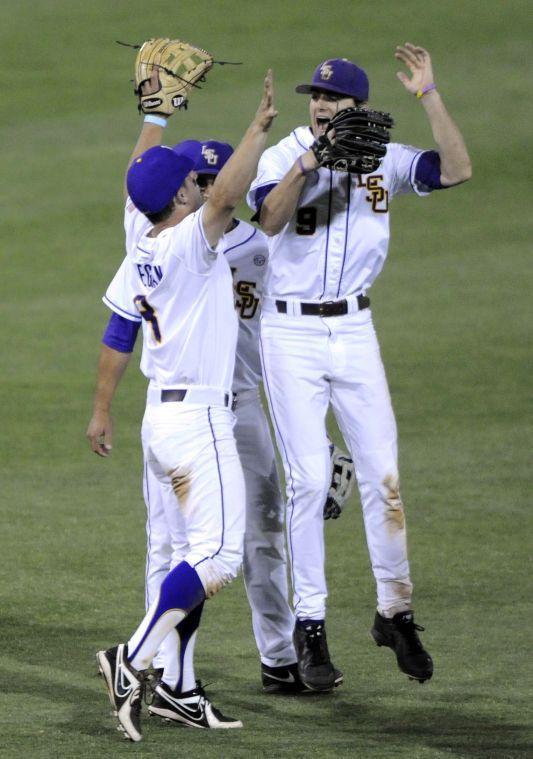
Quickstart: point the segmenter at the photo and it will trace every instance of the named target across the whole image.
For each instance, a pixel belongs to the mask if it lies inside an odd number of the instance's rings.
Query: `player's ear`
[[[188,203],[188,199],[186,193],[183,189],[183,185],[178,191],[178,192],[174,198],[174,207],[180,206],[189,204]]]

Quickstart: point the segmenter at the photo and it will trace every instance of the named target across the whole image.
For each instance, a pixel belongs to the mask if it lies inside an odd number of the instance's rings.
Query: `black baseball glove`
[[[319,165],[338,171],[362,174],[366,174],[376,171],[386,153],[386,146],[390,140],[389,129],[393,127],[394,122],[390,114],[357,107],[340,110],[331,120],[325,134],[317,139],[311,147]]]

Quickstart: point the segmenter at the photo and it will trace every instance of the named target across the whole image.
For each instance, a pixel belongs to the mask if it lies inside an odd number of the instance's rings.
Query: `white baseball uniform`
[[[126,259],[103,299],[119,315],[138,321],[142,316],[143,344],[141,367],[149,382],[142,432],[145,460],[153,475],[167,493],[174,491],[179,498],[164,502],[176,552],[197,571],[208,597],[236,576],[242,560],[244,525],[244,480],[233,433],[234,419],[231,409],[231,392],[238,328],[233,302],[233,282],[230,268],[224,256],[220,255],[221,243],[213,250],[206,241],[202,226],[202,209],[188,216],[178,225],[164,230],[155,238],[148,237],[149,221],[128,201],[125,212]]]
[[[323,505],[329,483],[330,465],[325,419],[330,403],[355,464],[372,567],[377,583],[378,608],[387,616],[410,607],[412,587],[409,575],[404,514],[399,492],[396,425],[371,313],[363,297],[383,267],[389,242],[389,203],[394,195],[411,191],[427,194],[415,185],[415,169],[421,151],[392,142],[378,171],[368,175],[352,175],[322,168],[307,175],[294,217],[279,233],[269,239],[269,266],[265,280],[261,327],[261,349],[265,386],[287,481],[287,526],[296,616],[300,619],[324,619],[327,593],[324,571]],[[248,196],[249,205],[256,211],[256,191],[279,182],[315,140],[309,127],[299,127],[280,143],[264,152]],[[346,300],[344,316],[309,315],[304,305]]]
[[[292,641],[294,618],[289,605],[283,525],[284,508],[275,462],[275,455],[266,418],[260,402],[261,363],[259,353],[259,332],[260,298],[268,251],[265,235],[246,222],[240,221],[236,227],[224,235],[219,245],[232,271],[236,311],[239,318],[237,349],[233,382],[235,421],[234,433],[244,474],[246,494],[246,526],[244,540],[243,574],[252,614],[253,629],[261,660],[267,666],[281,666],[294,663],[296,657]],[[144,473],[144,495],[147,508],[147,526],[146,604],[148,608],[156,597],[161,583],[169,570],[185,558],[189,549],[181,512],[176,509],[176,496],[170,482],[158,479],[145,460]],[[139,320],[139,316],[127,309],[133,298],[130,279],[125,276],[126,258],[107,291],[103,301],[115,312],[127,318]],[[170,635],[154,661],[156,667],[165,666],[165,676],[172,680],[177,666],[176,636]],[[143,426],[143,448],[146,454],[149,445],[148,430]],[[141,268],[141,274],[148,282],[153,274]]]

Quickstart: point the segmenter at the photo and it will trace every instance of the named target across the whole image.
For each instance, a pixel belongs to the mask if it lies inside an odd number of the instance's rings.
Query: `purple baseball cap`
[[[358,101],[367,101],[369,94],[369,82],[366,72],[354,63],[344,58],[326,59],[315,69],[311,84],[301,84],[296,87],[296,92],[308,94],[318,90],[334,93],[351,97]]]
[[[233,153],[233,149],[230,144],[213,140],[210,140],[202,143],[200,157],[195,166],[195,171],[199,174],[206,174],[217,175],[222,168]]]
[[[127,174],[127,191],[136,208],[143,213],[157,213],[167,206],[176,194],[188,175],[194,168],[196,159],[186,152],[176,153],[173,148],[165,146],[156,146],[149,149],[136,158],[130,167]]]
[[[197,162],[201,154],[202,146],[201,141],[189,139],[191,140],[184,140],[177,144],[172,148],[176,155],[190,159],[195,163]]]

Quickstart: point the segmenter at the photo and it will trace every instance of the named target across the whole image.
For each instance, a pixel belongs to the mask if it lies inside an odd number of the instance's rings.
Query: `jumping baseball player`
[[[302,682],[315,689],[330,688],[334,678],[325,631],[326,598],[322,506],[329,481],[329,461],[325,419],[330,404],[354,459],[372,568],[377,584],[377,611],[371,633],[378,645],[393,648],[401,671],[422,683],[432,677],[433,665],[418,636],[412,608],[412,587],[407,556],[405,518],[399,487],[396,426],[367,293],[385,263],[389,238],[389,203],[396,194],[411,192],[421,195],[469,180],[471,172],[469,157],[460,132],[448,114],[434,81],[429,52],[409,43],[396,49],[396,57],[410,69],[411,77],[401,71],[397,77],[426,112],[438,150],[424,150],[388,142],[389,115],[368,109],[369,85],[365,71],[346,59],[327,59],[316,68],[311,83],[298,86],[296,92],[310,94],[310,127],[300,126],[264,154],[247,199],[269,239],[269,267],[265,278],[261,330],[261,347],[264,381],[287,481],[287,524],[296,620],[294,636]],[[352,136],[345,134],[346,121],[356,125]]]
[[[236,420],[234,431],[245,479],[246,507],[243,572],[252,614],[253,629],[261,661],[263,689],[271,693],[298,693],[306,690],[299,679],[292,637],[294,617],[288,603],[287,572],[283,530],[284,512],[270,433],[259,395],[261,368],[259,353],[259,328],[260,298],[268,251],[265,235],[244,221],[232,219],[221,242],[234,279],[235,304],[239,320],[239,329],[233,387],[233,404]],[[176,495],[172,488],[155,476],[145,460],[143,489],[147,510],[147,526],[146,606],[150,606],[168,572],[187,553],[182,541],[172,548],[172,535],[179,534],[178,512],[175,508]],[[175,693],[194,689],[196,681],[193,656],[196,634],[190,636],[171,631],[154,660],[153,665],[162,682],[149,709],[152,713],[187,724],[188,717]],[[104,301],[113,312],[103,339],[104,344],[111,350],[131,356],[141,317],[131,311],[130,305],[136,295],[128,275],[127,257],[107,290]],[[215,179],[234,150],[228,144],[215,141],[202,143],[202,153],[195,167],[198,183],[204,200],[208,199]],[[338,491],[332,482],[331,508],[340,508],[349,493]],[[339,685],[343,677],[338,671],[335,684]],[[119,354],[116,362],[123,363]],[[183,150],[183,142],[176,149]],[[92,449],[99,451],[97,443]]]
[[[170,570],[146,616],[129,641],[96,654],[119,723],[129,740],[142,740],[140,717],[144,675],[161,643],[177,625],[185,638],[194,636],[205,599],[211,597],[236,576],[242,560],[244,525],[244,480],[233,434],[232,387],[238,326],[233,301],[232,273],[219,243],[256,170],[273,119],[277,115],[273,105],[272,72],[265,79],[263,96],[255,117],[239,145],[220,174],[208,201],[203,205],[193,170],[200,153],[190,141],[177,150],[161,146],[165,121],[158,115],[148,115],[134,150],[127,175],[127,199],[124,219],[130,280],[135,283],[137,294],[129,307],[142,315],[143,345],[141,369],[150,381],[143,430],[148,465],[157,478],[176,493],[174,508],[176,530],[173,547],[181,540],[187,550],[182,560]],[[109,405],[121,373],[112,366],[105,370],[106,363],[116,358],[104,344],[101,354],[100,382],[88,436],[105,453],[110,426]],[[243,723],[224,716],[213,707],[200,686],[177,694],[192,723],[202,726],[240,727]],[[151,91],[157,94],[160,74],[155,67],[150,79]]]

